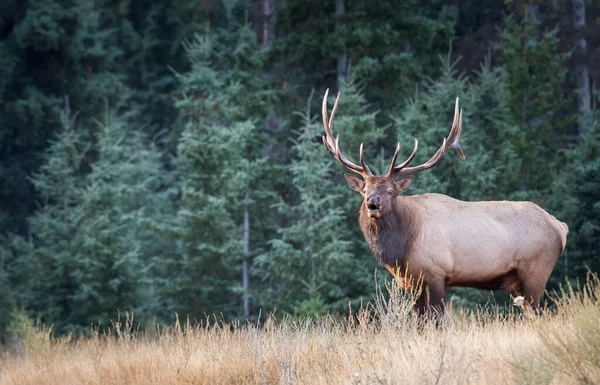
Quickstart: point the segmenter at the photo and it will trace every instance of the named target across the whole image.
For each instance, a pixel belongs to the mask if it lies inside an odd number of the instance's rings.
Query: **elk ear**
[[[363,193],[364,185],[364,181],[357,177],[351,174],[345,173],[344,176],[346,180],[349,187],[354,190],[357,191],[362,194]]]
[[[414,177],[413,176],[409,176],[409,177],[404,178],[394,183],[396,189],[396,193],[399,194],[407,190],[410,186],[412,182]]]

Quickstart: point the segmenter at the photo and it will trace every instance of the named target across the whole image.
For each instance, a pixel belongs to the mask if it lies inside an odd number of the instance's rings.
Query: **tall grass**
[[[28,385],[109,384],[326,384],[600,384],[600,289],[598,278],[593,275],[579,291],[567,286],[554,300],[556,307],[539,317],[518,313],[505,315],[482,310],[473,313],[451,310],[446,323],[437,328],[433,325],[420,326],[410,312],[415,293],[405,293],[394,284],[388,286],[389,296],[381,294],[370,304],[366,304],[342,321],[329,316],[299,321],[267,318],[258,325],[206,321],[198,325],[178,321],[172,327],[143,332],[135,330],[131,318],[116,322],[112,332],[74,341],[49,337],[47,328],[37,329],[38,336],[29,339],[22,355],[6,356],[0,359],[0,384]]]

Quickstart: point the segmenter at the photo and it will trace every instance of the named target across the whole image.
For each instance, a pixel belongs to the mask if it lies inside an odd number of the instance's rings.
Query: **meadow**
[[[169,327],[138,329],[130,315],[114,322],[111,330],[93,333],[86,338],[52,337],[52,327],[38,326],[24,335],[19,354],[5,353],[0,360],[0,385],[141,384],[365,384],[600,384],[600,288],[597,277],[591,276],[587,283],[576,290],[569,286],[560,293],[549,297],[551,307],[541,316],[535,316],[525,309],[515,308],[508,313],[483,309],[468,312],[450,307],[442,326],[420,325],[410,311],[412,297],[394,284],[387,284],[388,290],[344,319],[327,316],[301,320],[280,319],[272,315],[257,324],[225,323],[208,319],[198,323],[179,321]]]

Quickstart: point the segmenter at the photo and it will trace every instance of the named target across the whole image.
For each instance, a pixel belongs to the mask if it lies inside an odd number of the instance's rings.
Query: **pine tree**
[[[90,324],[106,325],[118,316],[118,312],[153,310],[148,288],[151,284],[148,266],[141,259],[140,251],[145,249],[142,242],[150,237],[141,228],[141,223],[146,221],[144,209],[147,203],[163,204],[155,200],[161,195],[150,198],[160,173],[160,162],[156,152],[145,147],[140,138],[129,135],[120,123],[109,118],[102,124],[96,145],[86,144],[80,133],[74,129],[74,120],[66,110],[63,114],[63,132],[51,144],[40,172],[32,178],[41,199],[40,208],[30,219],[31,235],[27,238],[13,236],[13,248],[17,258],[11,262],[19,295],[19,303],[31,316],[49,324],[55,324],[57,333],[72,331],[87,331]],[[82,168],[83,158],[94,154],[96,159],[88,174]]]
[[[74,119],[67,108],[61,116],[62,129],[57,138],[52,141],[46,153],[46,160],[39,172],[33,176],[32,181],[40,198],[40,207],[34,216],[29,218],[31,232],[27,238],[13,237],[12,244],[16,258],[10,265],[16,279],[15,285],[19,304],[24,307],[32,317],[38,317],[48,324],[58,322],[57,329],[64,332],[68,326],[73,308],[71,298],[79,284],[77,277],[78,264],[77,257],[74,252],[78,247],[78,240],[74,237],[85,214],[80,207],[83,188],[81,177],[81,164],[86,152],[80,134],[74,130]]]
[[[365,96],[377,108],[388,110],[403,104],[406,95],[411,93],[416,82],[433,73],[436,67],[435,59],[438,53],[446,47],[448,40],[454,38],[454,29],[458,19],[458,7],[437,1],[405,1],[398,3],[375,1],[357,1],[345,2],[345,15],[336,17],[336,1],[290,1],[278,4],[274,28],[277,32],[277,38],[273,43],[272,55],[278,64],[273,72],[275,79],[285,86],[284,93],[296,106],[304,102],[297,96],[307,94],[311,88],[320,89],[323,84],[337,84],[337,58],[347,53],[348,66],[365,84]]]
[[[244,121],[250,121],[253,127],[243,150],[242,164],[237,177],[243,196],[237,198],[238,203],[234,205],[235,221],[241,225],[243,233],[242,287],[235,288],[243,297],[243,317],[248,318],[252,309],[257,316],[259,309],[254,309],[252,298],[255,293],[260,293],[261,289],[257,280],[251,280],[251,276],[260,277],[260,272],[253,269],[252,259],[266,248],[270,235],[276,230],[270,207],[278,181],[272,177],[279,171],[277,164],[269,161],[268,155],[275,140],[265,129],[261,129],[260,122],[265,122],[272,113],[272,105],[275,101],[271,83],[264,73],[268,48],[259,46],[254,32],[247,23],[237,24],[232,15],[227,26],[222,32],[224,39],[233,49],[226,51],[227,62],[230,68],[229,79],[236,85],[235,93],[229,96],[235,100],[239,108],[237,119]]]
[[[483,63],[476,79],[472,82],[455,70],[456,64],[447,57],[442,60],[442,75],[437,79],[429,82],[408,104],[402,115],[394,119],[402,143],[409,143],[416,137],[419,141],[419,149],[413,164],[423,163],[433,155],[449,131],[453,119],[455,98],[459,97],[459,105],[463,110],[463,133],[461,137],[461,143],[467,157],[467,161],[462,161],[457,157],[446,155],[443,163],[432,169],[418,175],[411,187],[410,193],[438,192],[448,194],[456,198],[469,200],[505,198],[515,190],[516,179],[512,175],[519,165],[512,142],[512,137],[517,129],[505,116],[509,100],[505,70],[491,67],[489,58]]]
[[[10,322],[10,316],[15,309],[16,304],[13,291],[11,287],[10,278],[10,273],[7,269],[7,261],[9,257],[7,248],[0,245],[0,290],[3,294],[0,298],[0,346],[5,345],[8,339],[8,329]],[[0,244],[7,245],[8,240],[4,237],[0,235]]]
[[[559,158],[555,155],[565,134],[565,127],[571,118],[565,111],[571,102],[570,97],[563,92],[562,85],[565,79],[569,54],[560,52],[559,47],[559,31],[557,27],[549,31],[541,32],[541,24],[534,15],[527,13],[522,17],[512,14],[505,19],[505,27],[500,34],[500,39],[496,47],[506,71],[510,96],[509,107],[510,119],[519,126],[518,134],[513,136],[513,143],[518,156],[522,161],[519,173],[524,198],[528,197],[527,190],[542,190],[548,188],[553,178],[553,173]]]
[[[182,135],[178,147],[177,166],[182,197],[175,225],[180,254],[179,259],[170,261],[169,271],[173,276],[170,295],[180,299],[172,305],[172,309],[200,318],[204,313],[219,312],[227,316],[240,315],[242,302],[241,271],[244,212],[249,215],[251,229],[258,229],[268,221],[268,208],[264,205],[252,207],[268,195],[269,181],[264,181],[266,165],[262,154],[263,148],[269,141],[259,129],[258,122],[266,118],[270,93],[262,76],[264,55],[256,44],[256,37],[247,25],[236,23],[233,18],[225,28],[197,36],[193,42],[185,43],[191,66],[189,73],[177,74],[184,95],[177,103],[181,116]],[[255,245],[262,241],[257,235]]]
[[[549,198],[553,213],[562,221],[566,222],[569,227],[569,233],[566,251],[560,259],[554,275],[554,284],[563,283],[565,277],[572,279],[584,279],[587,269],[596,272],[600,270],[598,251],[600,247],[600,209],[598,192],[600,191],[600,164],[597,160],[600,155],[600,114],[598,110],[593,111],[586,135],[579,138],[579,144],[567,151],[561,172],[554,182]]]
[[[340,202],[341,195],[336,192],[336,183],[331,180],[330,175],[332,162],[324,155],[320,139],[323,127],[317,123],[318,117],[311,114],[310,109],[312,94],[308,101],[306,111],[299,113],[302,125],[292,148],[295,158],[290,166],[291,178],[290,183],[297,192],[297,201],[292,203],[281,203],[275,206],[279,212],[293,220],[293,224],[278,231],[278,237],[271,241],[272,251],[257,258],[264,278],[269,282],[269,290],[262,298],[264,304],[270,308],[276,307],[286,312],[297,315],[310,315],[325,313],[328,309],[327,304],[347,298],[347,282],[343,278],[351,273],[353,264],[350,249],[351,244],[338,229],[344,218]]]
[[[4,165],[0,177],[0,210],[7,213],[13,219],[8,231],[23,234],[27,232],[25,217],[34,211],[35,193],[27,177],[38,170],[42,158],[41,154],[61,127],[61,101],[64,96],[69,96],[72,109],[79,111],[79,120],[88,123],[102,112],[105,99],[113,108],[124,112],[138,110],[131,107],[131,91],[126,82],[127,63],[125,57],[136,39],[119,22],[111,11],[112,4],[97,5],[84,1],[33,0],[26,2],[8,2],[7,7],[13,11],[2,30],[0,40],[0,72],[0,121],[3,133],[0,139],[0,162]]]
[[[160,186],[165,180],[160,153],[148,145],[147,140],[140,134],[129,133],[119,118],[107,114],[104,122],[99,124],[100,128],[97,138],[97,157],[86,179],[80,208],[86,213],[86,218],[80,224],[76,235],[82,239],[79,254],[82,289],[73,296],[73,300],[81,303],[77,311],[81,320],[104,323],[116,317],[116,311],[134,311],[139,322],[158,308],[152,292],[155,283],[151,274],[151,263],[156,261],[154,253],[167,250],[166,246],[161,247],[154,238],[162,235],[153,230],[149,225],[164,218],[165,208],[169,207],[168,196],[161,194]]]

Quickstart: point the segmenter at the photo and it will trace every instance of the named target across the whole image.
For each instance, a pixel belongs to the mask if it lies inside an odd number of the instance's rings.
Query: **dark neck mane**
[[[411,221],[410,215],[400,212],[398,208],[398,201],[394,206],[393,211],[385,215],[385,218],[373,219],[368,217],[364,204],[361,207],[359,219],[360,226],[364,236],[375,258],[380,264],[392,267],[403,267],[410,240],[413,235],[409,225]]]

